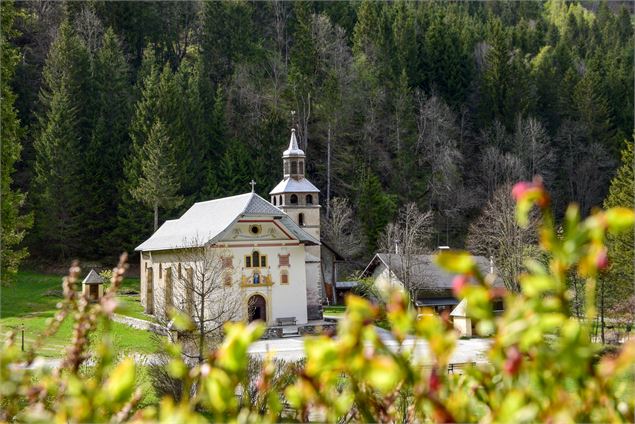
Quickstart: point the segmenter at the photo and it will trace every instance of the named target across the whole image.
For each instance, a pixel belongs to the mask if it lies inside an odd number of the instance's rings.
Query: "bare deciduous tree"
[[[416,118],[417,130],[417,138],[415,148],[420,164],[428,166],[431,172],[429,188],[430,206],[443,210],[451,201],[452,193],[461,183],[459,167],[462,157],[457,148],[457,142],[459,135],[459,130],[455,114],[441,98],[435,95],[428,97],[419,91],[416,95],[416,101],[418,110]]]
[[[94,8],[94,4],[87,3],[78,14],[75,19],[74,26],[78,35],[85,43],[91,53],[95,53],[101,46],[104,30],[103,26]]]
[[[323,237],[339,252],[347,259],[353,258],[363,250],[364,244],[361,239],[361,232],[354,218],[353,211],[347,198],[336,198],[332,198],[332,205],[329,213],[325,218],[323,228]]]
[[[505,184],[499,188],[485,206],[481,214],[469,228],[467,240],[467,247],[472,253],[484,255],[493,256],[500,276],[508,289],[514,291],[519,291],[518,276],[523,268],[523,262],[525,258],[535,256],[536,252],[535,245],[536,241],[535,236],[536,218],[534,214],[528,228],[522,228],[517,224],[515,214],[515,203],[511,195],[511,184]]]
[[[518,117],[513,140],[513,148],[514,152],[523,165],[524,171],[523,179],[530,180],[536,175],[540,175],[548,186],[553,181],[554,173],[555,156],[551,148],[548,133],[540,121],[532,117],[525,119]]]
[[[171,281],[165,281],[165,309],[172,307],[192,318],[196,329],[189,339],[190,350],[183,353],[191,358],[196,358],[199,362],[203,362],[207,344],[215,342],[219,338],[223,325],[229,321],[241,319],[241,311],[244,297],[237,278],[237,273],[233,266],[231,252],[220,247],[206,246],[198,248],[180,249],[176,255],[176,264],[169,272]],[[197,245],[202,243],[185,243],[186,246]]]
[[[523,166],[519,158],[511,153],[503,153],[497,146],[489,146],[483,150],[480,162],[480,175],[481,183],[485,190],[485,194],[487,198],[491,198],[498,189],[502,186],[522,179],[523,171]]]
[[[409,203],[400,210],[397,221],[387,225],[379,241],[379,248],[385,252],[395,252],[394,260],[390,261],[389,267],[395,272],[413,301],[416,300],[418,291],[423,288],[424,278],[413,271],[422,265],[421,258],[428,250],[427,246],[432,233],[433,215],[431,211],[421,212],[415,203]]]
[[[593,206],[600,205],[605,196],[612,170],[615,164],[604,147],[598,143],[585,140],[585,136],[588,132],[582,124],[568,121],[562,124],[557,137],[560,153],[562,172],[564,179],[561,183],[561,196],[563,203],[578,202],[582,213],[588,213]]]

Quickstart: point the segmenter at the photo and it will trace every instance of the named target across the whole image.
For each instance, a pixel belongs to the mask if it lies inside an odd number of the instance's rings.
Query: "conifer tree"
[[[139,160],[140,166],[140,177],[136,186],[132,187],[131,194],[136,200],[148,206],[153,210],[154,218],[154,232],[158,229],[159,208],[171,209],[180,205],[183,201],[183,197],[178,194],[181,185],[178,179],[177,164],[172,143],[169,139],[164,125],[157,119],[152,126],[147,136],[147,140],[141,150],[142,156]]]
[[[358,202],[358,216],[361,221],[364,232],[366,237],[368,253],[373,253],[377,247],[377,243],[380,235],[386,226],[392,219],[396,206],[394,197],[384,192],[379,179],[369,168],[362,177]]]
[[[61,25],[57,36],[50,50],[42,73],[44,82],[40,100],[45,110],[50,107],[51,99],[54,93],[59,92],[61,85],[65,85],[65,89],[69,96],[69,100],[75,109],[77,124],[77,135],[83,149],[87,146],[92,136],[92,127],[94,116],[94,93],[91,76],[91,59],[86,46],[73,30],[67,19]]]
[[[16,48],[12,47],[8,39],[17,35],[13,25],[16,14],[15,6],[12,0],[0,3],[0,21],[2,28],[0,35],[0,95],[2,99],[0,103],[0,137],[2,141],[0,169],[0,206],[1,228],[0,251],[0,276],[3,283],[10,282],[15,275],[22,259],[28,255],[27,249],[19,246],[27,229],[32,225],[32,216],[20,214],[20,209],[25,200],[25,194],[18,192],[12,188],[12,175],[15,170],[15,163],[19,160],[22,147],[20,141],[23,134],[14,105],[16,97],[10,86],[10,82],[13,78],[16,66],[20,55]]]
[[[36,156],[34,197],[36,202],[35,219],[38,248],[52,256],[65,257],[79,253],[84,228],[81,216],[84,192],[81,182],[81,154],[77,114],[66,85],[63,83],[57,86],[50,99],[50,107],[42,123],[43,129],[35,143]]]
[[[611,262],[611,267],[607,280],[621,287],[624,292],[632,291],[632,282],[635,277],[633,260],[634,252],[634,245],[633,234],[625,234],[616,235],[608,235],[608,240],[609,258]],[[619,207],[634,208],[635,204],[633,194],[635,191],[635,176],[633,167],[634,163],[634,144],[631,140],[626,140],[622,152],[622,163],[615,176],[611,182],[608,195],[604,203],[605,208]]]
[[[97,53],[94,63],[94,77],[96,89],[95,110],[96,123],[86,157],[84,174],[88,176],[86,195],[90,198],[87,219],[93,232],[101,235],[100,239],[86,247],[94,253],[105,253],[116,246],[110,246],[112,233],[116,224],[116,210],[119,199],[118,187],[121,183],[124,159],[129,151],[128,127],[130,120],[130,94],[129,69],[119,42],[112,29],[108,29],[104,36],[102,46]]]
[[[131,142],[130,150],[124,162],[124,182],[120,185],[119,204],[117,210],[117,224],[112,236],[113,244],[130,251],[142,240],[151,234],[152,212],[148,209],[140,207],[140,203],[132,197],[131,192],[138,184],[140,176],[142,149],[153,121],[159,117],[159,69],[152,49],[146,49],[139,73],[139,79],[136,87],[139,97],[134,106],[134,115],[129,127],[129,134]]]
[[[43,72],[44,85],[40,97],[44,112],[39,117],[40,132],[35,141],[35,174],[33,196],[36,207],[35,222],[36,228],[32,242],[35,249],[40,249],[54,256],[65,256],[79,253],[84,244],[92,234],[87,223],[86,212],[90,206],[84,193],[87,189],[86,182],[90,177],[82,172],[84,156],[91,137],[92,117],[92,108],[90,72],[90,57],[84,44],[74,33],[68,21],[64,21],[49,53]]]

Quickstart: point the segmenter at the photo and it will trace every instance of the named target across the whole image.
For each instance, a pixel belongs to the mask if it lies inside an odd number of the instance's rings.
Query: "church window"
[[[254,225],[250,226],[250,233],[256,235],[260,233],[261,231],[261,226],[259,225]]]
[[[306,196],[306,204],[312,205],[313,203],[313,199],[312,194],[311,196],[310,194]]]
[[[280,194],[278,203],[281,205],[283,204],[283,196],[281,195]]]
[[[288,279],[288,275],[287,271],[281,271],[280,279],[280,283],[285,285],[289,283]]]
[[[297,168],[297,163],[298,162],[295,161],[291,162],[291,174],[296,174],[298,173]]]
[[[298,203],[298,199],[297,195],[293,194],[290,197],[290,203],[292,204],[296,204]]]
[[[305,162],[301,161],[299,163],[299,174],[303,174],[304,172],[304,163]]]
[[[304,226],[304,214],[302,213],[300,213],[298,217],[298,222],[300,226]]]
[[[267,267],[267,255],[260,255],[259,251],[255,251],[250,255],[245,256],[245,268],[252,268]]]
[[[233,266],[233,258],[230,256],[226,257],[222,257],[222,262],[223,268],[232,268]]]
[[[273,202],[274,206],[277,206],[277,196],[273,196]]]
[[[286,255],[279,255],[279,266],[289,266],[289,259],[290,255],[288,254]]]

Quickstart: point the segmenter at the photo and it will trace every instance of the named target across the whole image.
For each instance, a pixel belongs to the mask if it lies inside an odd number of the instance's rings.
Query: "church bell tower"
[[[283,153],[283,180],[270,192],[271,203],[281,209],[304,230],[320,241],[320,218],[319,191],[305,176],[305,153],[298,146],[295,129],[292,129],[288,148]],[[306,246],[306,255],[307,311],[309,320],[322,319],[321,290],[322,285],[321,260],[320,246]]]

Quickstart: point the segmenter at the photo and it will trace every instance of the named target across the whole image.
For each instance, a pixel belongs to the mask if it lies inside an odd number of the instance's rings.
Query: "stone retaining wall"
[[[146,330],[151,331],[157,334],[163,335],[167,335],[167,330],[159,324],[149,321],[117,314],[113,314],[113,321],[118,322],[133,328],[141,330]]]

